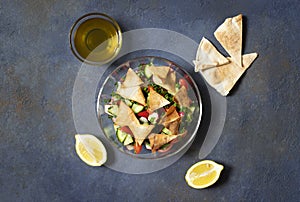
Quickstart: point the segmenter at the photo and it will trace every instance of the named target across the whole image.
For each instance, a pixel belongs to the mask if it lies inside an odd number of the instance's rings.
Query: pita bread
[[[218,51],[212,44],[211,42],[204,37],[203,37],[199,45],[196,56],[196,60],[194,61],[193,61],[195,65],[195,72],[197,72],[201,69],[207,69],[213,67],[220,66],[229,63],[229,60],[226,58],[220,53]]]
[[[132,124],[131,124],[128,126],[132,132],[136,142],[140,145],[142,145],[142,144],[145,139],[151,132],[155,126],[156,125],[152,125],[140,124],[141,123],[136,124],[135,122]]]
[[[143,125],[139,122],[131,108],[126,105],[123,101],[121,101],[119,107],[118,114],[114,123],[115,124],[121,127],[124,126],[128,126],[132,132],[135,139],[139,145],[141,145],[146,137],[147,137],[155,126],[156,125],[147,125],[143,124]]]
[[[116,118],[114,124],[119,125],[120,127],[124,126],[128,126],[132,124],[139,124],[139,122],[131,108],[126,105],[122,100],[119,105],[117,117]]]
[[[170,71],[165,79],[163,79],[156,75],[153,75],[153,82],[158,85],[164,88],[172,95],[174,95],[176,92],[175,84],[176,82],[176,73],[174,71]]]
[[[122,83],[121,86],[117,89],[116,93],[123,97],[123,98],[127,98],[127,99],[135,101],[145,106],[146,104],[144,95],[140,87],[141,86],[125,87],[124,87]]]
[[[167,126],[170,123],[179,119],[180,119],[180,117],[176,110],[176,107],[172,105],[169,109],[166,109],[166,113],[164,115],[161,119],[159,123],[160,124],[165,125],[163,126]]]
[[[150,147],[151,147],[153,152],[154,152],[162,146],[167,143],[168,143],[178,137],[176,135],[172,135],[160,134],[153,133],[151,134],[150,134],[148,138],[150,142]]]
[[[234,62],[233,62],[231,58],[228,58],[231,62],[228,64],[219,67],[203,70],[201,70],[201,72],[206,81],[221,94],[221,95],[226,96],[241,76],[257,57],[257,53],[249,53],[251,54],[246,54],[242,56],[244,68],[239,66]]]
[[[168,128],[169,130],[170,131],[172,135],[177,135],[178,133],[179,128],[180,124],[180,119],[178,119],[170,123],[166,126],[167,130]]]
[[[232,18],[227,18],[217,29],[214,33],[214,35],[216,38],[228,53],[231,57],[234,62],[240,66],[242,66],[242,60],[241,56],[242,50],[242,15],[240,14]]]
[[[138,75],[130,68],[129,68],[126,75],[124,82],[122,84],[123,86],[127,88],[127,87],[131,87],[138,86],[144,83]]]
[[[170,67],[166,66],[150,66],[148,67],[149,69],[152,73],[152,74],[157,76],[162,79],[165,79],[167,76],[170,69]]]
[[[158,85],[161,86],[162,86],[165,80],[160,78],[159,76],[155,75],[153,75],[153,82]]]
[[[160,108],[169,104],[171,103],[161,95],[158,93],[152,88],[151,87],[147,98],[148,110],[150,111],[154,111]]]
[[[175,95],[176,91],[175,85],[176,83],[176,75],[175,71],[170,71],[163,85],[164,88],[167,89],[170,94]]]
[[[191,102],[191,101],[188,95],[187,90],[185,86],[182,86],[177,93],[176,93],[174,97],[176,101],[177,101],[179,105],[186,107],[189,107]]]

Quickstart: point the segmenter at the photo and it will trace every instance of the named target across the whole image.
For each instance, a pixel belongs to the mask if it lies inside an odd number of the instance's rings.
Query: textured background
[[[74,1],[37,1],[0,0],[0,7],[0,186],[0,201],[99,201],[103,200],[126,201],[150,200],[159,201],[298,201],[300,197],[300,105],[299,98],[300,86],[299,35],[300,31],[299,20],[300,3],[296,0],[286,1],[189,1]],[[68,34],[73,22],[83,14],[94,11],[107,13],[118,21],[123,31],[147,27],[164,28],[179,32],[198,42],[204,36],[211,40],[221,52],[225,53],[213,36],[213,32],[225,18],[240,13],[244,14],[244,53],[259,52],[259,57],[243,77],[227,99],[227,116],[222,136],[212,153],[207,157],[225,165],[225,169],[216,185],[204,190],[194,190],[187,186],[184,180],[184,175],[189,166],[198,161],[199,146],[196,141],[185,155],[178,161],[166,169],[148,175],[129,175],[116,172],[104,167],[97,168],[89,167],[80,161],[74,150],[74,136],[76,132],[72,121],[71,100],[73,84],[81,64],[71,53],[68,42]]]

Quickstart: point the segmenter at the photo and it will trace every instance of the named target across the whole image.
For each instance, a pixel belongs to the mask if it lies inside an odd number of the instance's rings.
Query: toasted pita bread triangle
[[[155,89],[150,88],[150,90],[147,98],[148,110],[153,111],[154,111],[160,108],[169,104],[171,103],[161,95],[154,90]]]
[[[148,67],[152,74],[157,76],[162,79],[165,79],[167,76],[170,69],[170,67],[166,66],[150,66]]]
[[[135,141],[140,145],[142,144],[144,140],[150,133],[155,126],[156,125],[144,125],[140,124],[133,111],[122,101],[121,100],[119,107],[117,116],[114,123],[115,124],[122,127],[123,126],[128,126],[132,132],[135,138]]]
[[[170,131],[172,135],[176,135],[178,134],[178,130],[180,125],[180,121],[182,120],[178,119],[170,123],[168,123],[165,127]]]
[[[175,71],[170,71],[165,79],[163,79],[156,75],[153,75],[153,82],[158,85],[166,89],[170,94],[175,95],[176,91],[175,85],[176,79],[176,75]]]
[[[204,37],[203,37],[199,45],[196,56],[196,60],[194,61],[195,67],[195,71],[197,72],[201,69],[207,69],[213,67],[220,66],[229,63],[229,60],[222,55],[212,44],[211,42]]]
[[[126,75],[124,82],[121,84],[125,87],[131,87],[138,86],[144,83],[138,75],[130,68],[129,68]]]
[[[124,87],[122,83],[121,86],[117,89],[116,93],[123,97],[137,102],[145,106],[146,104],[144,95],[140,87],[141,86],[125,87]]]
[[[175,99],[178,103],[180,105],[185,107],[189,107],[191,102],[191,101],[188,95],[187,90],[185,87],[186,86],[182,86],[179,90],[175,95],[174,97]]]
[[[162,87],[163,87],[168,90],[169,93],[173,95],[175,95],[176,91],[175,85],[176,83],[176,75],[175,71],[170,71],[165,81],[165,82]]]
[[[165,125],[163,126],[167,126],[170,123],[179,119],[180,119],[180,117],[176,110],[176,107],[172,105],[169,109],[166,109],[166,113],[164,115],[161,119],[159,123],[160,124]]]
[[[178,137],[176,135],[172,135],[160,134],[153,133],[151,134],[150,134],[148,138],[150,142],[150,147],[151,147],[153,152],[154,152],[162,146],[167,143],[168,143]]]
[[[214,35],[216,38],[228,53],[231,57],[234,62],[240,66],[242,66],[242,60],[241,56],[242,52],[242,15],[240,14],[232,18],[227,18],[217,29],[214,33]]]
[[[153,75],[153,82],[158,85],[162,86],[164,82],[164,79],[162,79],[158,76],[157,75]]]
[[[131,108],[129,108],[122,100],[119,105],[118,112],[117,116],[114,123],[117,125],[122,126],[128,126],[132,124],[139,124],[139,122]]]
[[[133,134],[136,142],[140,145],[142,145],[142,144],[145,139],[151,132],[155,126],[156,125],[148,125],[137,123],[139,124],[134,123],[130,125],[129,126],[129,127]]]
[[[243,62],[243,67],[238,66],[235,62],[233,62],[231,58],[228,58],[231,62],[228,64],[219,67],[203,70],[201,70],[201,72],[206,81],[221,94],[221,95],[226,96],[233,87],[238,80],[246,70],[252,63],[256,58],[257,57],[257,53],[249,53],[251,54],[246,54],[242,56]]]

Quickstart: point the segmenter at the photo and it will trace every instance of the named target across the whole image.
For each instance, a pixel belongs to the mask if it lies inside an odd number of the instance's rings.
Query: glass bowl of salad
[[[133,59],[124,63],[115,69],[105,80],[99,91],[97,102],[97,114],[100,125],[106,137],[112,145],[122,152],[136,158],[149,159],[159,159],[172,156],[179,153],[193,141],[197,133],[200,124],[202,112],[202,106],[200,94],[197,86],[190,75],[181,67],[166,59],[158,57],[147,56]]]

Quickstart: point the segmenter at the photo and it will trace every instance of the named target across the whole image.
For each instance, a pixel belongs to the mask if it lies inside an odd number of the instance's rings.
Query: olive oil
[[[120,47],[120,42],[118,30],[113,23],[105,19],[99,18],[92,18],[85,21],[78,27],[74,36],[74,45],[76,50],[81,57],[90,61],[95,62],[102,62],[110,60],[116,53],[116,52]]]

